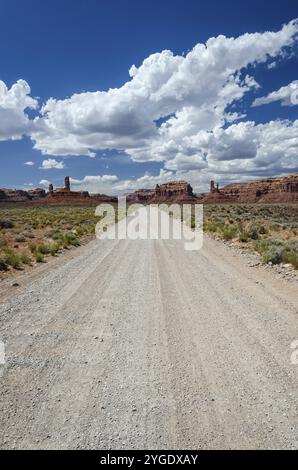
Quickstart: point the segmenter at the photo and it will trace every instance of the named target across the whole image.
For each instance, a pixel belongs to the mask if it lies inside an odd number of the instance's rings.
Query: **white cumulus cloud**
[[[53,159],[46,159],[45,161],[44,159],[40,168],[45,170],[54,169],[64,169],[65,167],[64,162],[62,161],[58,162],[57,160]]]
[[[30,97],[31,90],[29,84],[24,80],[19,80],[9,89],[4,82],[0,80],[0,140],[19,139],[26,133],[29,134],[32,129],[32,123],[26,113],[26,109],[37,109],[39,103],[34,98]]]
[[[159,175],[146,174],[138,179],[120,180],[114,175],[87,176],[80,180],[71,180],[77,189],[88,189],[92,192],[106,191],[108,187],[114,191],[153,186],[157,183],[179,178],[189,180],[197,190],[206,186],[211,177],[224,182],[259,177],[298,169],[297,121],[277,120],[262,124],[249,121],[243,111],[236,112],[236,106],[249,93],[260,88],[253,75],[254,65],[263,64],[270,69],[279,59],[287,57],[290,47],[297,45],[298,21],[293,20],[275,32],[269,31],[228,38],[222,35],[211,38],[204,44],[198,44],[185,54],[177,55],[168,50],[153,54],[146,58],[140,66],[133,65],[129,71],[129,80],[120,87],[103,91],[78,93],[66,99],[49,99],[40,109],[37,117],[31,121],[26,113],[27,108],[36,109],[37,103],[30,95],[29,85],[24,81],[18,81],[10,90],[0,81],[0,139],[20,138],[24,133],[30,136],[36,149],[49,156],[60,157],[71,155],[95,157],[97,150],[116,149],[138,162],[157,161],[164,165]],[[253,107],[279,100],[284,105],[290,105],[291,92],[295,92],[298,81],[294,81],[287,86],[254,101]],[[42,162],[42,169],[63,168],[63,162],[50,158]]]
[[[43,179],[39,182],[39,186],[40,185],[44,187],[48,187],[50,183],[51,182],[45,179]]]
[[[227,107],[258,86],[254,79],[244,72],[248,65],[265,62],[281,55],[285,47],[293,45],[298,31],[298,21],[291,21],[279,31],[250,34],[245,34],[236,38],[228,38],[222,35],[209,39],[206,44],[198,44],[185,55],[176,55],[167,50],[148,56],[140,67],[132,66],[130,70],[131,79],[121,87],[104,91],[81,93],[64,100],[49,99],[41,110],[42,116],[34,120],[34,130],[31,134],[36,148],[49,155],[93,155],[94,151],[101,149],[115,149],[123,150],[135,160],[141,161],[154,160],[162,161],[170,157],[170,154],[164,155],[167,146],[171,146],[171,141],[196,134],[200,130],[210,130],[235,120],[240,117],[236,114],[227,113]],[[156,126],[156,121],[162,119],[166,122],[160,127]]]
[[[293,106],[298,104],[298,80],[295,80],[286,86],[282,87],[278,90],[271,93],[264,97],[257,98],[253,103],[252,106],[255,107],[272,103],[273,102],[281,101],[281,106]]]

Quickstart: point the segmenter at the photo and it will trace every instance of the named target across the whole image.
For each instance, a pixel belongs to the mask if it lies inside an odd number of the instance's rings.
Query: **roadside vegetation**
[[[243,204],[236,204],[232,205],[228,204],[204,205],[204,230],[208,233],[225,240],[256,251],[260,254],[263,262],[273,264],[291,264],[294,268],[298,270],[298,204],[249,205]]]
[[[95,207],[89,206],[69,206],[27,207],[19,205],[12,206],[0,207],[0,272],[4,273],[13,270],[19,270],[35,264],[44,262],[51,257],[57,256],[69,249],[73,247],[77,247],[82,243],[95,237],[95,226],[99,219],[95,214]]]

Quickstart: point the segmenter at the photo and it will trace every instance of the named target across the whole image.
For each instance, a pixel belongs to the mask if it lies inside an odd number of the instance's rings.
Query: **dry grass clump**
[[[264,263],[270,263],[274,264],[285,263],[290,263],[298,270],[298,204],[277,204],[265,205],[253,204],[249,205],[243,204],[227,204],[215,205],[204,205],[204,230],[227,241],[233,240],[235,243],[244,244],[249,248],[256,250],[262,257]]]
[[[94,236],[95,232],[95,227],[99,219],[95,214],[95,207],[91,206],[53,206],[31,207],[27,206],[21,205],[8,205],[0,207],[0,271],[3,272],[9,270],[9,268],[20,269],[32,264],[33,260],[38,263],[46,261],[46,257],[51,256],[56,256],[71,247],[76,247],[80,245],[83,240]]]

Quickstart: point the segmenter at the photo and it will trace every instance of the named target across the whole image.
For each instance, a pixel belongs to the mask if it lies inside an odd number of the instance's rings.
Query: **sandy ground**
[[[0,447],[24,449],[138,449],[297,448],[297,379],[298,365],[291,364],[291,342],[298,338],[298,286],[275,280],[271,273],[261,268],[249,268],[240,256],[218,242],[205,237],[203,250],[196,252],[185,251],[181,241],[141,241],[117,240],[94,241],[52,264],[49,269],[42,267],[37,274],[19,279],[20,287],[14,288],[3,282],[0,286],[3,302],[0,307],[0,338],[6,345],[6,364],[1,368],[0,386],[1,424]]]

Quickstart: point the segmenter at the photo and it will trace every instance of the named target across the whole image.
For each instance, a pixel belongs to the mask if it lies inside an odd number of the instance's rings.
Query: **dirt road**
[[[291,363],[291,342],[298,338],[297,317],[298,299],[297,288],[274,280],[266,270],[248,268],[239,255],[231,252],[218,242],[206,238],[201,252],[187,252],[180,241],[95,241],[79,249],[77,256],[59,263],[10,297],[0,306],[0,340],[4,341],[6,349],[6,363],[0,379],[1,423],[0,448],[100,448],[104,449],[173,448],[209,449],[224,448],[297,448],[297,366]]]

